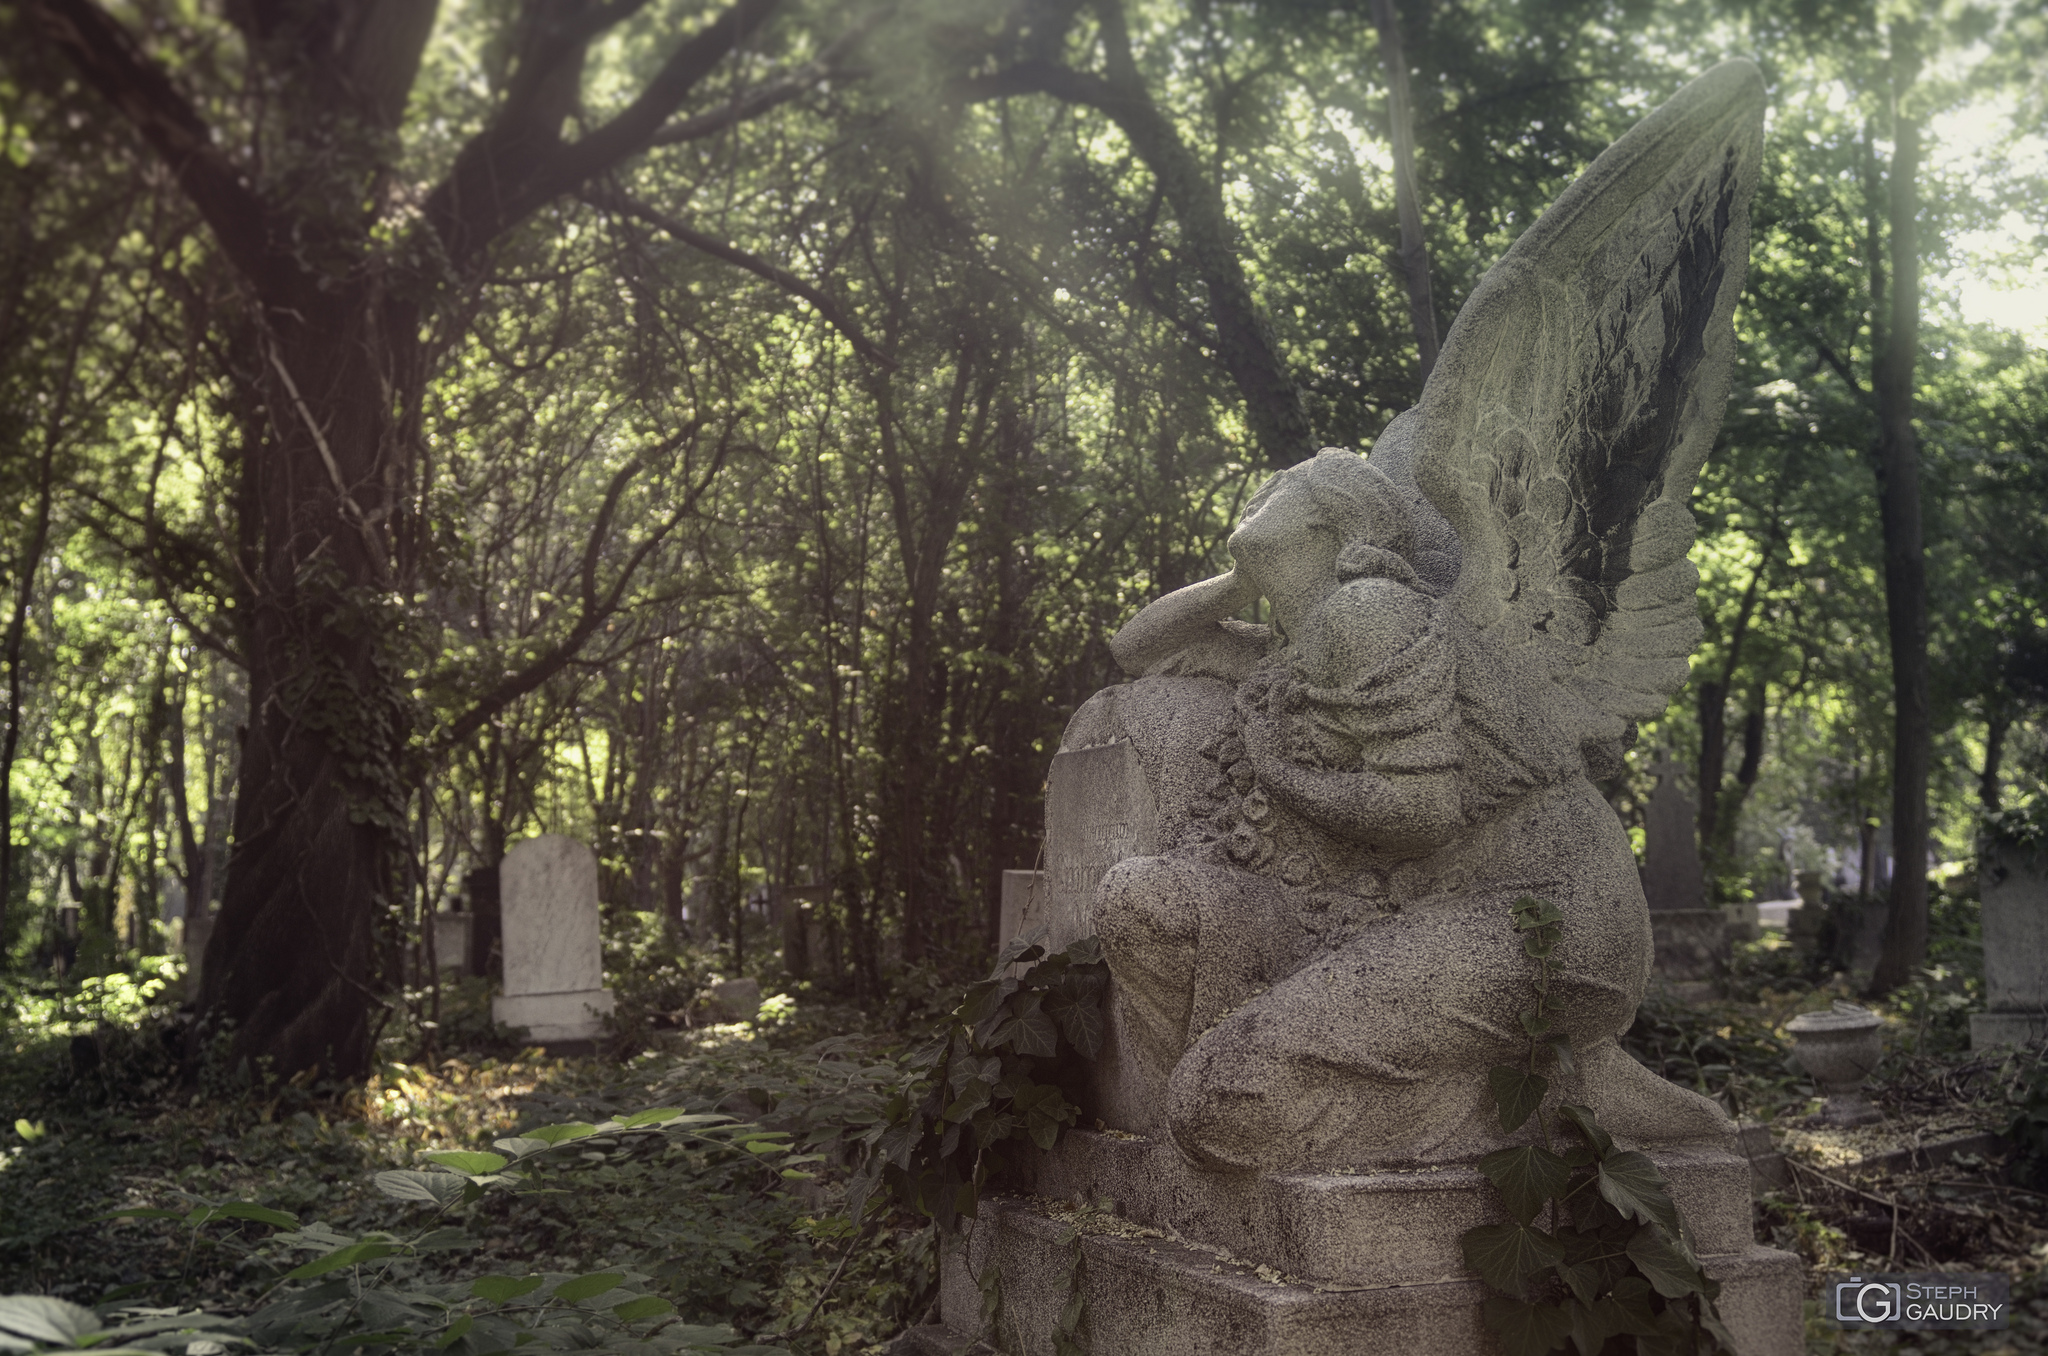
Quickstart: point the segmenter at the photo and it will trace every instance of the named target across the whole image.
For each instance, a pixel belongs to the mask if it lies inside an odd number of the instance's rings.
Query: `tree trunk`
[[[2004,744],[2011,725],[2010,716],[2001,710],[1991,715],[1987,724],[1984,765],[1979,777],[1979,801],[1986,811],[1997,812],[2001,804],[2000,776]]]
[[[417,392],[409,361],[391,353],[390,337],[416,334],[417,324],[401,307],[386,315],[373,289],[353,287],[323,296],[307,287],[289,301],[304,318],[254,340],[263,365],[264,441],[245,455],[244,501],[257,513],[256,587],[243,631],[252,712],[243,755],[226,887],[202,968],[200,1011],[232,1026],[234,1059],[269,1057],[281,1073],[317,1066],[332,1077],[357,1078],[370,1068],[375,919],[398,887],[406,809],[404,756],[412,725],[394,627],[378,615],[392,577],[384,539],[372,525],[388,520],[397,432],[394,410]]]
[[[1912,417],[1919,314],[1917,239],[1917,177],[1921,128],[1899,105],[1917,72],[1918,58],[1911,30],[1900,28],[1893,35],[1893,93],[1894,150],[1888,187],[1891,276],[1891,324],[1872,382],[1879,416],[1879,468],[1888,627],[1892,663],[1895,716],[1893,775],[1894,864],[1883,950],[1870,985],[1872,995],[1882,995],[1905,983],[1925,955],[1928,941],[1927,847],[1929,827],[1927,790],[1931,761],[1931,720],[1927,642],[1927,601],[1917,443]]]
[[[1398,257],[1406,287],[1420,361],[1420,383],[1426,383],[1438,358],[1439,344],[1431,289],[1429,256],[1423,233],[1414,165],[1413,121],[1408,82],[1408,71],[1399,34],[1398,20],[1392,0],[1371,0],[1371,13],[1379,33],[1382,57],[1388,80],[1390,125],[1401,244]]]

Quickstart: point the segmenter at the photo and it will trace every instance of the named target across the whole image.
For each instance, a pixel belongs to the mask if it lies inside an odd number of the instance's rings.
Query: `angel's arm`
[[[1269,795],[1318,825],[1345,838],[1385,852],[1428,852],[1448,842],[1463,825],[1457,769],[1429,772],[1384,774],[1371,771],[1345,772],[1306,767],[1285,757],[1277,722],[1267,717],[1247,719],[1244,728],[1245,745],[1260,785]]]
[[[1131,676],[1144,676],[1179,652],[1215,637],[1218,623],[1244,609],[1258,598],[1257,590],[1234,570],[1180,589],[1150,603],[1118,631],[1110,641],[1112,653],[1120,667]]]

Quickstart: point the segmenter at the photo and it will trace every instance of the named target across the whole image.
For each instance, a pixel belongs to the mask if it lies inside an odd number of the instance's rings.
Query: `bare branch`
[[[688,227],[679,220],[637,200],[615,193],[588,194],[585,199],[600,207],[641,220],[687,245],[749,271],[810,304],[861,356],[883,368],[893,371],[895,363],[867,338],[850,316],[829,296],[793,274],[749,252]]]
[[[644,561],[693,509],[722,468],[730,440],[722,437],[707,473],[694,484],[669,519],[642,541],[620,570],[609,588],[600,594],[596,570],[619,500],[632,478],[652,462],[696,435],[702,421],[693,421],[681,433],[634,457],[613,476],[581,562],[582,609],[572,629],[544,654],[506,678],[456,720],[433,743],[437,755],[467,740],[509,704],[532,692],[576,660],[583,647],[618,610],[625,591]]]

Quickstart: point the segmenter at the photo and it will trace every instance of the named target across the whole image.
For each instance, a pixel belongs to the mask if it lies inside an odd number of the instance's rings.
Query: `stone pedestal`
[[[954,1236],[942,1262],[942,1324],[916,1333],[915,1348],[928,1353],[982,1351],[984,1284],[994,1266],[1001,1351],[1051,1356],[1051,1334],[1072,1293],[1067,1277],[1073,1246],[1059,1241],[1077,1223],[1083,1235],[1078,1280],[1091,1350],[1129,1356],[1213,1353],[1217,1356],[1477,1356],[1497,1350],[1479,1319],[1485,1287],[1464,1268],[1457,1237],[1469,1228],[1506,1219],[1489,1184],[1474,1168],[1227,1176],[1197,1172],[1160,1140],[1076,1131],[1037,1163],[1031,1196],[995,1196]],[[1801,1349],[1802,1270],[1796,1257],[1754,1245],[1750,1225],[1751,1167],[1743,1157],[1718,1149],[1692,1148],[1653,1153],[1692,1229],[1705,1267],[1725,1286],[1720,1308],[1746,1356],[1795,1356]],[[1114,1210],[1074,1212],[1076,1200]]]
[[[530,1038],[554,1050],[585,1048],[602,1033],[602,1016],[614,1010],[614,994],[603,987],[596,858],[587,845],[559,835],[545,835],[516,844],[498,867],[505,993],[492,1001],[494,1020],[525,1029]]]
[[[2004,1045],[2026,1045],[2048,1036],[2048,852],[2003,843],[1986,846],[1980,864],[1980,889],[1987,1012],[1971,1016],[1972,1049]]]

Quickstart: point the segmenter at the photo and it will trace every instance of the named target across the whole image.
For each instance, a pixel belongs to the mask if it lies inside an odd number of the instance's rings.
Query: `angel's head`
[[[1412,584],[1415,575],[1406,557],[1414,534],[1409,513],[1398,490],[1384,474],[1350,451],[1330,448],[1270,479],[1248,503],[1244,518],[1229,540],[1229,550],[1240,571],[1274,602],[1283,630],[1287,628],[1289,612],[1308,608],[1344,580],[1372,575],[1393,577]]]

